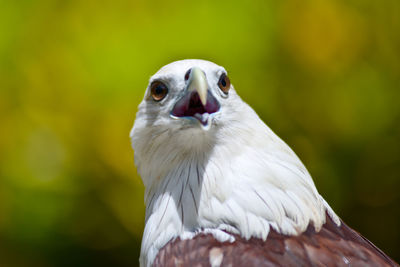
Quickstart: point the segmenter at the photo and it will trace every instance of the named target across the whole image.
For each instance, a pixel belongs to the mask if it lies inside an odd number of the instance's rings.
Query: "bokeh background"
[[[128,135],[149,77],[163,65],[175,60],[187,58],[204,58],[225,66],[238,92],[260,115],[267,124],[292,147],[308,167],[320,192],[343,219],[395,259],[400,260],[400,0],[345,0],[225,1],[194,1],[172,0],[167,1],[123,0],[110,1],[0,0],[0,266],[137,266],[144,218],[143,186],[133,164],[133,156]]]

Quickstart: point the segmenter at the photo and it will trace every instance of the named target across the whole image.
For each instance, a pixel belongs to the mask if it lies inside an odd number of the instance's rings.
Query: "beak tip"
[[[199,93],[200,100],[204,107],[205,105],[206,107],[207,101],[207,95],[206,94],[204,95],[200,95]]]

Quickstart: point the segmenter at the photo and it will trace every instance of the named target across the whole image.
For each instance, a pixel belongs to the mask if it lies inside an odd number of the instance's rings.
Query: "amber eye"
[[[222,74],[219,80],[218,85],[221,90],[226,94],[227,94],[230,88],[230,81],[227,75],[226,74]]]
[[[157,81],[155,82],[153,82],[151,86],[151,92],[152,98],[156,101],[160,101],[166,96],[168,92],[168,88],[167,87],[164,83]]]

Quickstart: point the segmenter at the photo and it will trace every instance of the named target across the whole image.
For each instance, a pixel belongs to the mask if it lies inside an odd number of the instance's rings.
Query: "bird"
[[[143,100],[139,105],[134,124],[130,134],[135,164],[145,187],[145,226],[143,234],[139,261],[141,266],[339,266],[400,266],[372,243],[343,222],[319,193],[308,171],[292,149],[265,124],[251,107],[242,100],[231,83],[225,68],[207,60],[185,59],[166,64],[150,78]]]

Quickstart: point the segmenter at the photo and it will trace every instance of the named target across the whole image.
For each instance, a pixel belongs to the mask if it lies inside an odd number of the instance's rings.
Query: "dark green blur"
[[[102,1],[0,0],[0,266],[137,266],[144,218],[143,186],[133,164],[133,156],[128,135],[149,78],[160,67],[172,61],[187,58],[199,58],[211,60],[225,67],[237,91],[258,113],[267,124],[293,148],[308,168],[320,192],[343,219],[395,259],[400,260],[400,0],[352,0],[220,1],[156,1],[132,0]]]

